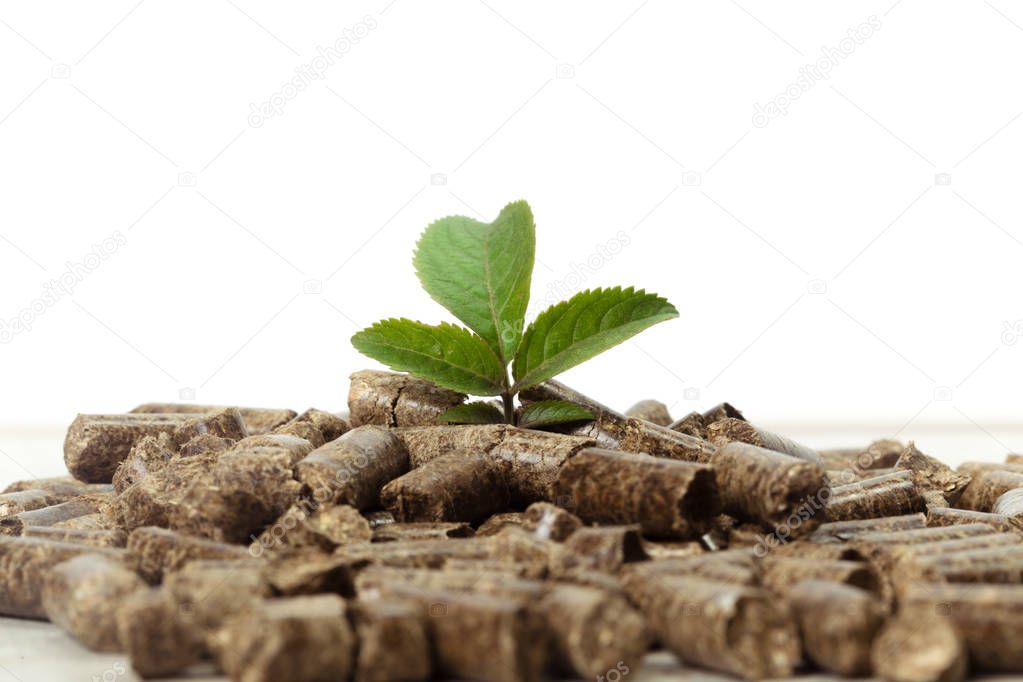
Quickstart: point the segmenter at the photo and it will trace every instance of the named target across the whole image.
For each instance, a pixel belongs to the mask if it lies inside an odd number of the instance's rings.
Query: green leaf
[[[442,423],[457,424],[488,424],[501,423],[505,420],[502,411],[492,404],[484,401],[475,401],[455,406],[437,417],[437,420]]]
[[[524,428],[534,428],[594,419],[593,412],[579,405],[570,402],[557,400],[546,400],[528,404],[522,410],[519,416],[517,426]]]
[[[445,388],[475,395],[499,395],[506,380],[506,370],[492,350],[483,340],[466,329],[447,323],[433,326],[403,318],[399,319],[392,318],[379,322],[355,334],[351,340],[357,350],[397,371],[410,372]]]
[[[526,201],[516,201],[507,205],[493,222],[488,224],[462,216],[446,217],[431,224],[424,232],[417,244],[413,262],[422,286],[430,296],[483,338],[506,365],[514,355],[522,335],[535,254],[535,227],[531,211]]]
[[[514,360],[513,373],[516,382],[514,390],[518,391],[548,379],[624,341],[654,324],[679,316],[676,308],[666,300],[656,295],[628,288],[615,287],[610,289],[597,289],[584,291],[543,311],[526,331]]]

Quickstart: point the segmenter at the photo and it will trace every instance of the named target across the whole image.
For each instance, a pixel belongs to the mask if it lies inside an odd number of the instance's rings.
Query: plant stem
[[[501,394],[504,407],[504,414],[506,423],[510,424],[514,424],[514,413],[513,394],[506,392]]]

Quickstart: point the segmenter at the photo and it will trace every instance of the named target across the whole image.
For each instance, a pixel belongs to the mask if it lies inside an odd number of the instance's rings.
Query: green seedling
[[[530,207],[524,200],[508,204],[493,222],[485,223],[463,216],[444,217],[428,226],[416,245],[413,263],[424,290],[468,327],[445,323],[431,325],[403,318],[384,319],[352,336],[355,349],[397,371],[407,372],[449,389],[476,396],[500,396],[503,409],[492,402],[477,401],[454,407],[439,418],[447,423],[515,423],[515,394],[549,379],[626,340],[655,324],[679,316],[676,308],[665,299],[646,291],[620,287],[586,290],[541,312],[527,328],[525,324],[535,253],[535,225]],[[527,404],[518,414],[518,426],[538,427],[589,419],[594,416],[585,408],[563,401],[540,401]]]

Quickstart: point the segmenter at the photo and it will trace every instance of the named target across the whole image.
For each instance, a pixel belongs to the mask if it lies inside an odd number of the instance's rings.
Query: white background
[[[755,421],[828,444],[832,427],[910,438],[937,426],[973,436],[969,446],[946,446],[943,455],[994,458],[1023,443],[1011,429],[1020,408],[1023,226],[1021,187],[1023,9],[1005,0],[958,2],[767,3],[482,1],[301,3],[145,0],[101,3],[0,2],[0,318],[10,322],[42,296],[45,285],[115,234],[124,242],[57,299],[29,314],[32,329],[9,333],[0,347],[0,444],[13,477],[60,467],[60,430],[79,412],[123,411],[143,401],[174,401],[192,389],[196,402],[343,409],[349,372],[372,364],[350,348],[349,335],[382,316],[449,319],[419,288],[410,264],[413,243],[429,221],[452,213],[490,220],[510,199],[528,199],[539,226],[534,298],[562,298],[583,287],[630,284],[658,292],[677,304],[682,315],[564,376],[566,382],[622,410],[638,398],[660,397],[677,416],[727,398]],[[285,99],[277,114],[255,122],[251,114],[340,38],[362,34],[316,81]],[[754,113],[796,84],[784,115],[754,123]],[[824,58],[830,77],[799,86],[800,74]],[[26,446],[25,429],[43,434]]]

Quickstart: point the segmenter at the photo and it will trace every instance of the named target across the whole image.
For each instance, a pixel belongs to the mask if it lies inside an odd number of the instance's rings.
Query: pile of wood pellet
[[[1010,455],[1006,464],[971,462],[953,470],[909,444],[883,440],[861,449],[819,452],[754,426],[728,403],[672,421],[663,404],[646,400],[622,414],[552,381],[523,393],[523,402],[561,398],[589,407],[597,419],[547,432],[503,425],[437,426],[437,416],[466,398],[406,375],[364,370],[352,375],[347,414],[151,403],[119,415],[79,415],[68,430],[64,457],[72,477],[15,482],[0,495],[0,615],[51,620],[94,651],[126,652],[141,677],[170,676],[210,662],[236,681],[465,679],[510,682],[562,677],[616,681],[640,670],[649,651],[667,649],[683,663],[756,680],[815,670],[896,680],[955,682],[971,672],[1023,671],[1023,457]]]

